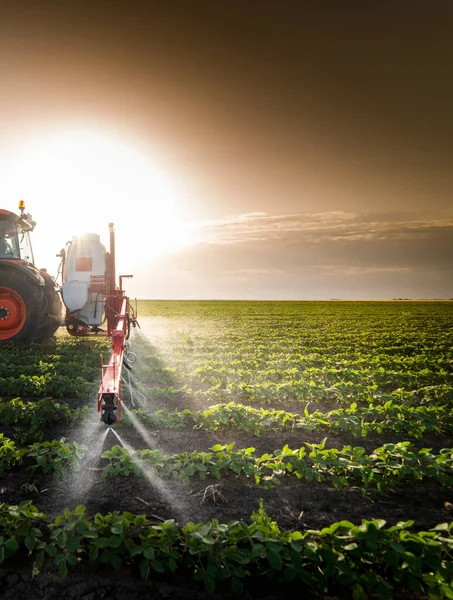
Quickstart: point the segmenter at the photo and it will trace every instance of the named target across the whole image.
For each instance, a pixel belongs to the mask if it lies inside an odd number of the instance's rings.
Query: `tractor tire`
[[[62,319],[62,309],[63,307],[60,295],[56,288],[53,280],[46,272],[41,270],[40,272],[44,279],[45,283],[44,291],[47,301],[47,308],[48,314],[45,327],[42,335],[40,339],[44,341],[48,339],[54,335],[61,323]]]
[[[41,340],[46,327],[48,312],[47,301],[44,291],[44,287],[35,282],[28,276],[19,270],[2,267],[0,281],[0,342],[31,342]]]

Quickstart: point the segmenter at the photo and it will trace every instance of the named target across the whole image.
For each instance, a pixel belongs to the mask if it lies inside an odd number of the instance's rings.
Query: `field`
[[[125,409],[120,423],[109,431],[99,421],[94,407],[99,380],[99,354],[109,355],[109,341],[73,339],[62,333],[45,345],[1,345],[0,350],[0,555],[0,589],[3,584],[6,598],[102,598],[139,598],[145,593],[160,597],[190,598],[221,591],[277,599],[296,583],[312,597],[453,597],[453,302],[188,302],[140,301],[138,313],[141,329],[133,332],[130,349],[138,355],[131,372],[133,398],[124,386]],[[71,575],[71,586],[58,577]]]

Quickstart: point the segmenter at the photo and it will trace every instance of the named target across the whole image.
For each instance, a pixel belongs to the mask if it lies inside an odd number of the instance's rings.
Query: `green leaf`
[[[150,568],[150,562],[147,560],[142,560],[140,564],[140,572],[142,579],[147,580],[149,576]]]
[[[123,527],[122,523],[117,523],[111,527],[111,532],[114,534],[119,535],[123,533]]]
[[[152,568],[157,572],[163,573],[165,570],[164,564],[160,561],[158,560],[152,560],[151,563]]]
[[[24,540],[25,546],[26,546],[28,550],[32,551],[35,548],[36,544],[36,538],[35,538],[31,536],[26,536]]]
[[[42,532],[37,528],[33,527],[29,529],[29,534],[34,537],[40,537],[42,536]]]
[[[219,574],[219,570],[216,566],[212,565],[209,565],[207,568],[207,573],[212,577],[215,579],[217,578]]]
[[[14,538],[10,538],[4,542],[4,546],[8,553],[12,553],[16,552],[19,548],[19,544],[17,540]]]
[[[143,554],[144,557],[149,560],[153,560],[155,557],[155,549],[152,547],[148,547],[144,549]]]
[[[353,599],[356,600],[367,600],[367,595],[364,590],[363,587],[359,584],[354,584],[353,587]]]
[[[122,542],[122,541],[121,537],[117,536],[110,536],[108,539],[109,543],[109,547],[113,548],[117,548],[121,546]]]
[[[199,569],[194,572],[194,580],[198,582],[204,581],[205,576],[205,572],[203,569]]]
[[[208,594],[213,594],[215,590],[215,579],[208,574],[204,577],[204,586]]]
[[[59,572],[60,576],[64,578],[67,577],[68,573],[68,569],[67,566],[66,561],[63,561],[60,565]]]
[[[272,550],[268,550],[267,553],[267,558],[270,565],[273,570],[280,571],[282,568],[282,560],[280,554]]]
[[[45,551],[41,550],[36,554],[35,564],[34,562],[36,568],[39,570],[41,569],[44,561],[44,552]]]
[[[453,590],[449,583],[442,585],[442,591],[448,599],[453,600]]]
[[[357,543],[353,542],[349,544],[343,547],[345,548],[342,548],[346,551],[349,551],[357,549],[359,547]]]
[[[262,556],[266,554],[266,548],[263,544],[257,543],[252,547],[250,555],[252,559]]]
[[[56,546],[52,545],[47,545],[45,549],[47,553],[50,557],[55,558],[58,552],[58,550]]]
[[[106,548],[106,547],[110,546],[110,538],[102,537],[97,540],[97,545],[102,548]]]
[[[383,557],[385,562],[390,566],[393,567],[397,567],[399,563],[398,553],[395,551],[390,550],[385,553]]]
[[[435,527],[430,530],[434,531],[448,531],[449,529],[449,524],[447,523],[443,523],[435,526]]]

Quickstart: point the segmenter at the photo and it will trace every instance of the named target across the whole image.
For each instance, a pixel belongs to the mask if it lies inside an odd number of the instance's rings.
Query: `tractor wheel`
[[[42,337],[47,321],[47,301],[44,293],[44,289],[19,270],[2,268],[0,292],[0,342],[7,341],[21,341],[26,342],[37,341]]]
[[[46,272],[41,270],[40,272],[45,281],[44,293],[47,300],[47,305],[48,315],[43,333],[40,339],[42,340],[46,340],[53,336],[60,325],[62,318],[62,302],[59,293],[55,287],[54,281]]]

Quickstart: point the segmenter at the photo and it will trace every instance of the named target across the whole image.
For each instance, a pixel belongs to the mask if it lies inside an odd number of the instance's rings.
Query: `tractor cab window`
[[[0,215],[0,259],[4,258],[15,259],[20,259],[21,255],[18,232],[16,224],[12,222],[9,218],[4,218],[4,215]]]
[[[20,228],[18,232],[20,255],[21,259],[28,262],[33,264],[34,262],[33,254],[30,240],[30,236],[28,231],[22,231]]]

